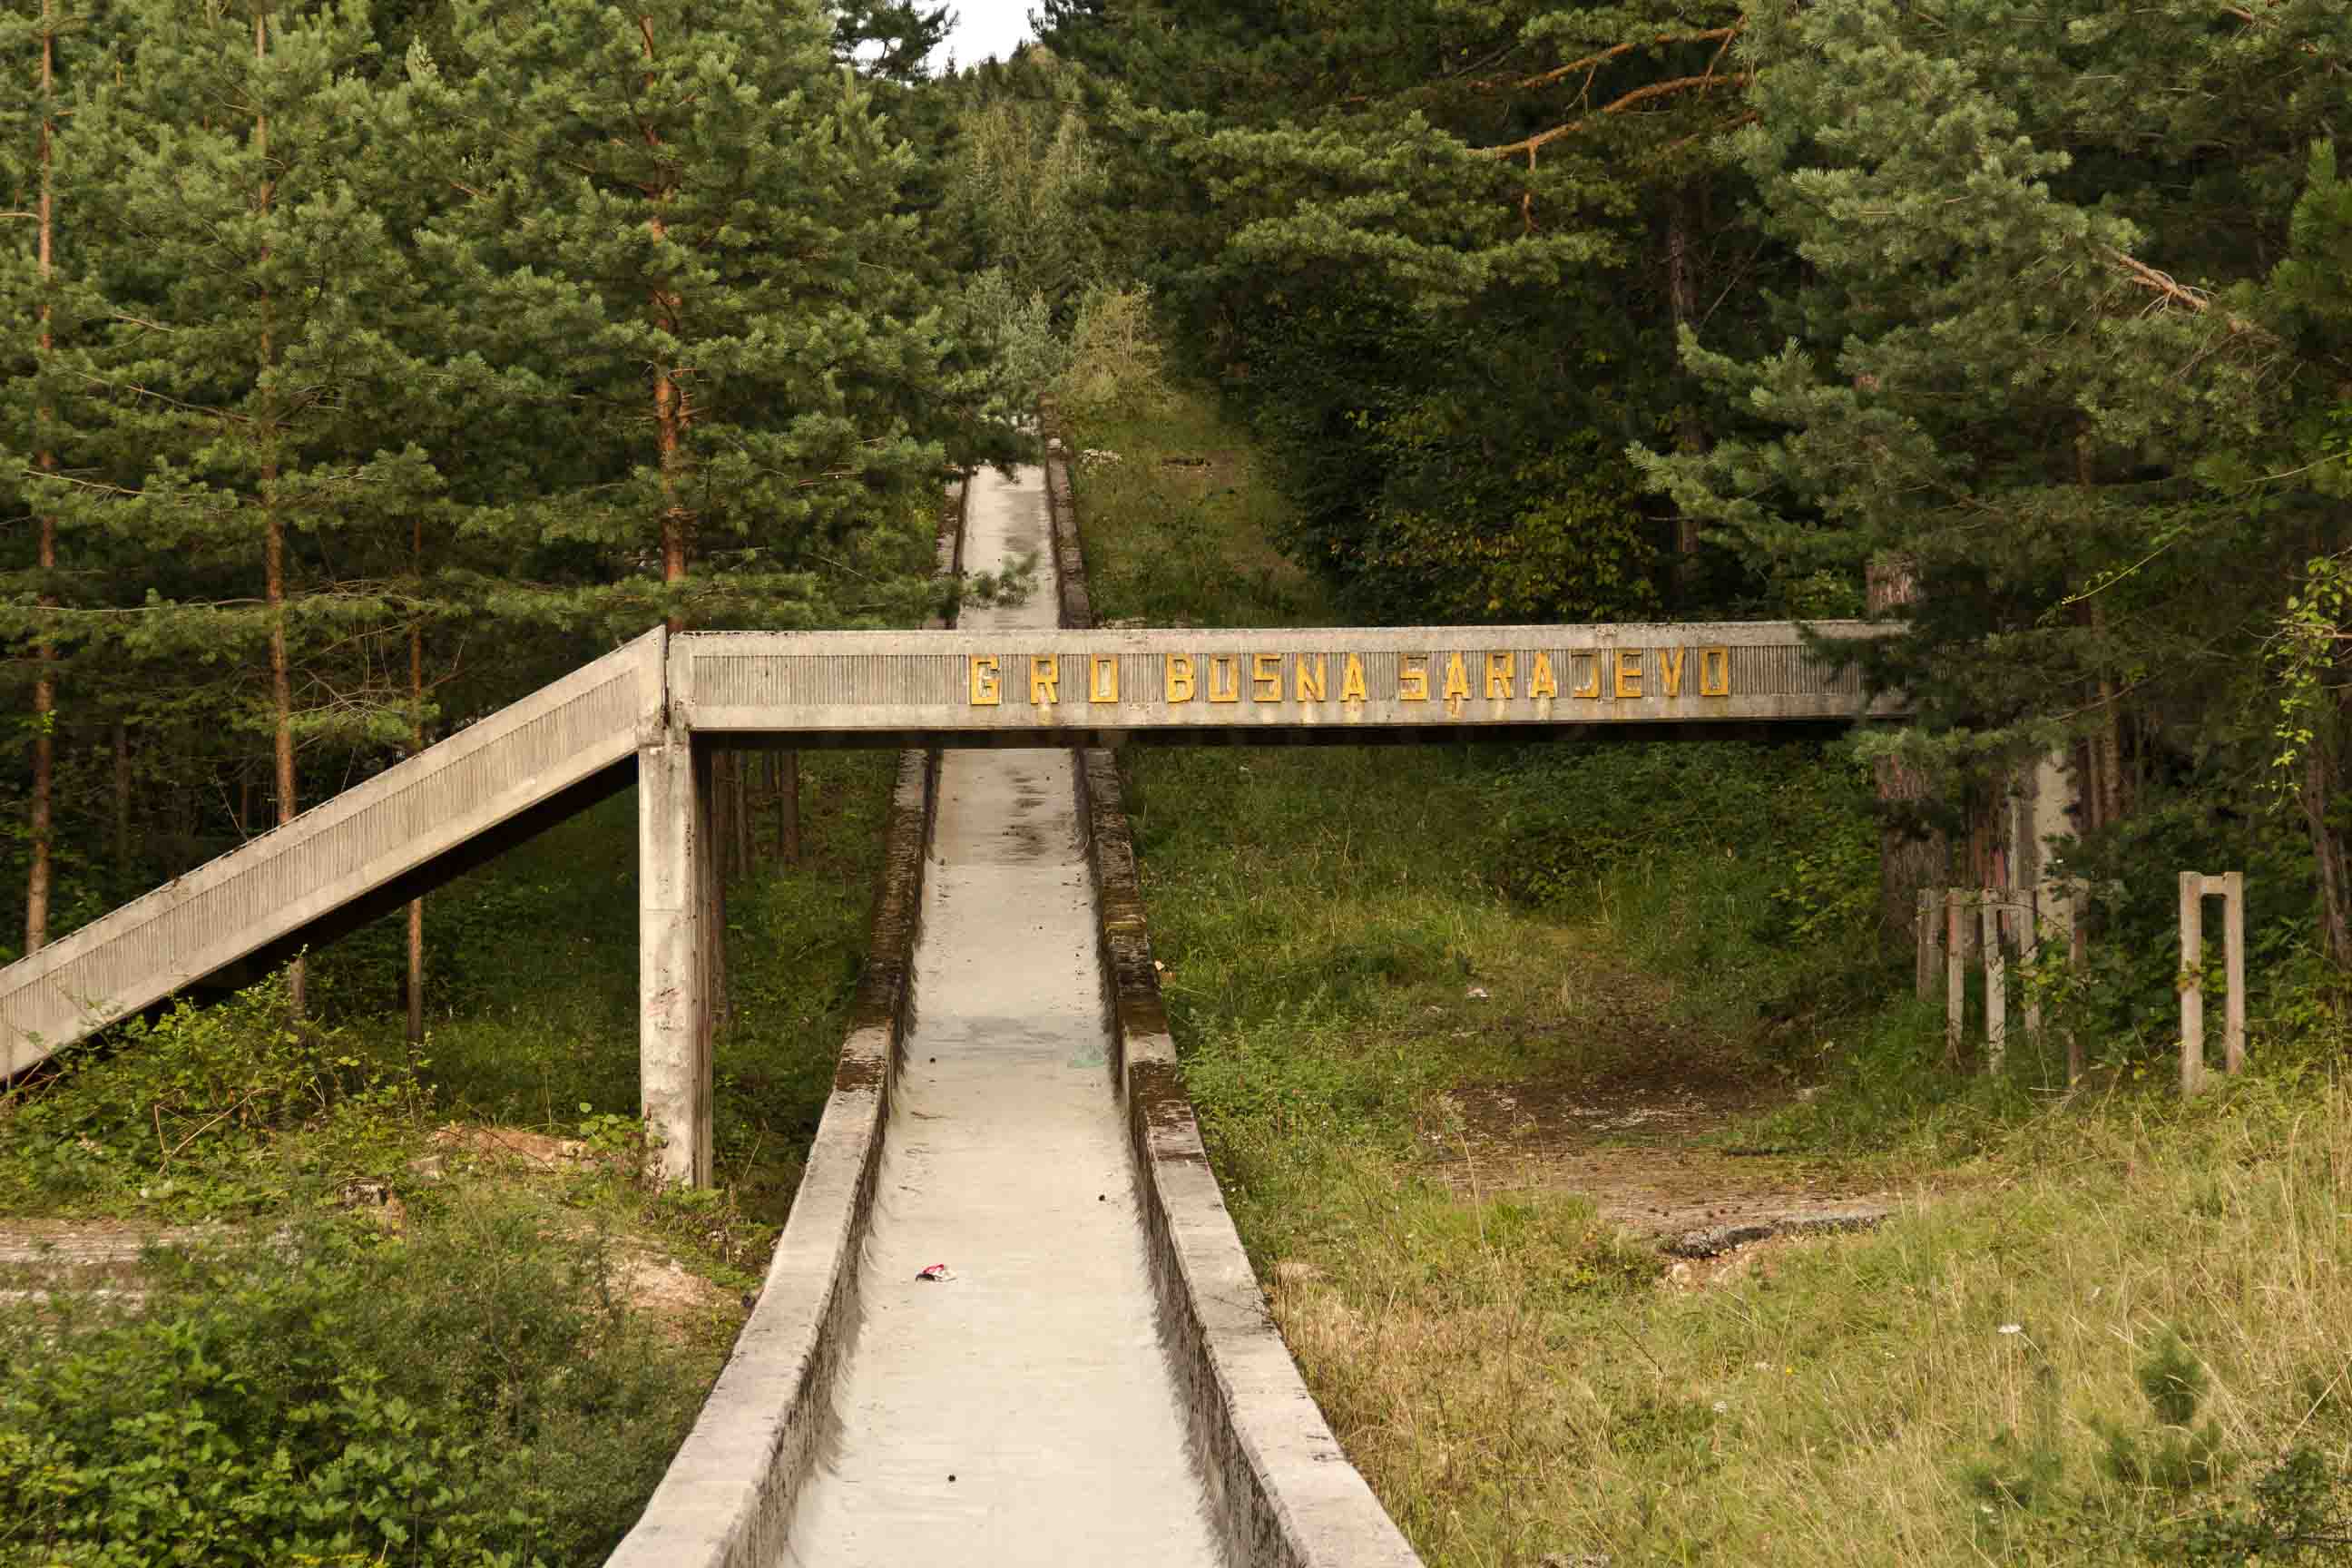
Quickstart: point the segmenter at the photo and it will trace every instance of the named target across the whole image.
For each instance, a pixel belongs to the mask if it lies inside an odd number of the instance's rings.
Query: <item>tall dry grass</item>
[[[1922,1564],[2136,1562],[2171,1557],[2195,1521],[2241,1509],[2280,1458],[2302,1445],[2342,1475],[2352,1452],[2352,1094],[2252,1085],[2190,1117],[2156,1120],[2130,1110],[2055,1112],[1942,1193],[1916,1198],[1874,1234],[1778,1243],[1723,1283],[1690,1289],[1661,1278],[1631,1286],[1604,1237],[1562,1247],[1582,1215],[1574,1199],[1462,1201],[1391,1161],[1353,1160],[1345,1173],[1367,1224],[1335,1231],[1274,1263],[1275,1311],[1349,1451],[1433,1565],[1546,1562]],[[2175,1333],[2209,1380],[2192,1424],[2210,1428],[2224,1475],[2179,1487],[2147,1484],[2109,1460],[2118,1440],[2145,1454],[2182,1438],[2161,1429],[2141,1373]]]

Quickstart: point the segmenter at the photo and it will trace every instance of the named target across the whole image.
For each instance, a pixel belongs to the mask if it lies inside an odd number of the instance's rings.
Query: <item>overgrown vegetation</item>
[[[1352,1458],[1431,1563],[2321,1563],[2340,1560],[2352,1511],[2352,1100],[2334,1080],[2343,1044],[2323,993],[2276,985],[2261,993],[2252,1077],[2182,1110],[2171,1098],[2154,1026],[2135,1034],[2125,997],[2145,1016],[2170,1005],[2128,900],[2113,916],[2111,972],[2074,1002],[2053,995],[2051,1039],[2012,1037],[2009,1071],[1998,1080],[1944,1066],[1938,1011],[1907,1001],[1907,974],[1883,968],[1874,936],[1878,892],[1871,773],[1849,751],[1733,745],[1134,750],[1125,754],[1161,982],[1213,1162],[1292,1349]],[[1078,421],[1073,445],[1117,451],[1077,477],[1098,612],[1227,624],[1328,617],[1320,585],[1266,552],[1261,534],[1279,500],[1244,439],[1188,400],[1157,420]],[[1529,1103],[1617,1103],[1623,1084],[1714,1085],[1732,1106],[1780,1105],[1761,1120],[1712,1122],[1710,1167],[1777,1170],[1790,1189],[1895,1188],[1895,1214],[1873,1232],[1775,1245],[1677,1279],[1644,1241],[1580,1196],[1594,1167],[1672,1161],[1675,1152],[1636,1131],[1524,1149],[1477,1122],[1497,1091]],[[2055,1037],[2061,1015],[2094,1030],[2094,1077],[2070,1096]],[[1218,452],[1222,479],[1172,459]]]
[[[707,1331],[678,1343],[626,1303],[611,1241],[516,1196],[467,1186],[411,1196],[404,1235],[390,1238],[366,1219],[315,1218],[258,1240],[187,1255],[158,1254],[140,1277],[144,1298],[131,1313],[105,1300],[0,1309],[0,1563],[21,1564],[573,1563],[598,1562],[631,1523],[691,1418],[725,1342]]]
[[[436,927],[457,945],[437,973],[425,1042],[405,1043],[397,916],[314,958],[308,1010],[292,1009],[283,975],[210,1006],[184,1004],[61,1054],[0,1100],[0,1246],[30,1259],[0,1269],[0,1563],[575,1563],[598,1562],[636,1516],[714,1375],[789,1204],[827,1089],[859,963],[892,758],[839,752],[806,763],[801,860],[766,859],[730,892],[731,1017],[719,1040],[716,1191],[660,1193],[646,1187],[636,1105],[635,800],[618,797],[432,896]],[[44,1237],[160,1236],[169,1225],[171,1248],[95,1269],[40,1254]]]

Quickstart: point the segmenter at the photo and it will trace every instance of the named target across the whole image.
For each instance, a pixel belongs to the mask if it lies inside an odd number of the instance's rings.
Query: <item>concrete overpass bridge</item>
[[[663,1136],[670,1180],[709,1180],[704,829],[709,757],[719,747],[1088,747],[1129,742],[1363,744],[1590,734],[1702,734],[1846,724],[1862,711],[1860,682],[1808,640],[1869,635],[1858,622],[1232,630],[1103,630],[1021,626],[926,632],[650,633],[0,971],[0,1070],[13,1077],[67,1046],[194,985],[241,973],[341,935],[631,784],[639,786],[642,1035],[646,1111]]]
[[[1417,1558],[1336,1443],[1274,1327],[1206,1160],[1161,1011],[1110,743],[1367,742],[1580,734],[1657,735],[1848,724],[1863,711],[1860,684],[1807,637],[1868,636],[1860,625],[1743,624],[1146,631],[1093,629],[1063,475],[975,476],[963,498],[971,552],[1048,556],[1039,601],[975,609],[958,631],[646,636],[0,972],[0,1066],[11,1074],[179,990],[325,942],[633,782],[639,791],[640,1092],[665,1180],[710,1181],[712,946],[720,935],[709,827],[712,754],[730,746],[890,745],[903,750],[866,979],[806,1170],[760,1297],[698,1422],[611,1568],[889,1568],[930,1558],[985,1565],[1119,1563],[1185,1568],[1417,1568]],[[962,1277],[935,1284],[916,1272],[945,1258]]]

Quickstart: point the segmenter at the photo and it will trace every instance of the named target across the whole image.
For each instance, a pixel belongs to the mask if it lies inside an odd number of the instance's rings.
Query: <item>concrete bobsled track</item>
[[[907,754],[866,982],[806,1175],[758,1304],[697,1426],[614,1563],[625,1568],[894,1568],[933,1560],[973,1564],[1411,1565],[1417,1560],[1334,1441],[1276,1333],[1206,1163],[1166,1039],[1110,754],[1066,748]],[[974,476],[966,502],[966,557],[984,564],[1038,551],[1049,575],[1025,605],[969,612],[967,626],[1045,626],[1085,616],[1073,531],[1040,470]]]

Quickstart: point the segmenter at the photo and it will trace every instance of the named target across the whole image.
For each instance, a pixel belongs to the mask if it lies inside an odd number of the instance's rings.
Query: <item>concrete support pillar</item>
[[[639,933],[641,1109],[650,1133],[660,1144],[652,1156],[653,1169],[664,1185],[708,1185],[712,1174],[712,1069],[708,941],[710,859],[709,835],[709,764],[707,752],[698,759],[688,731],[672,726],[639,747]]]

